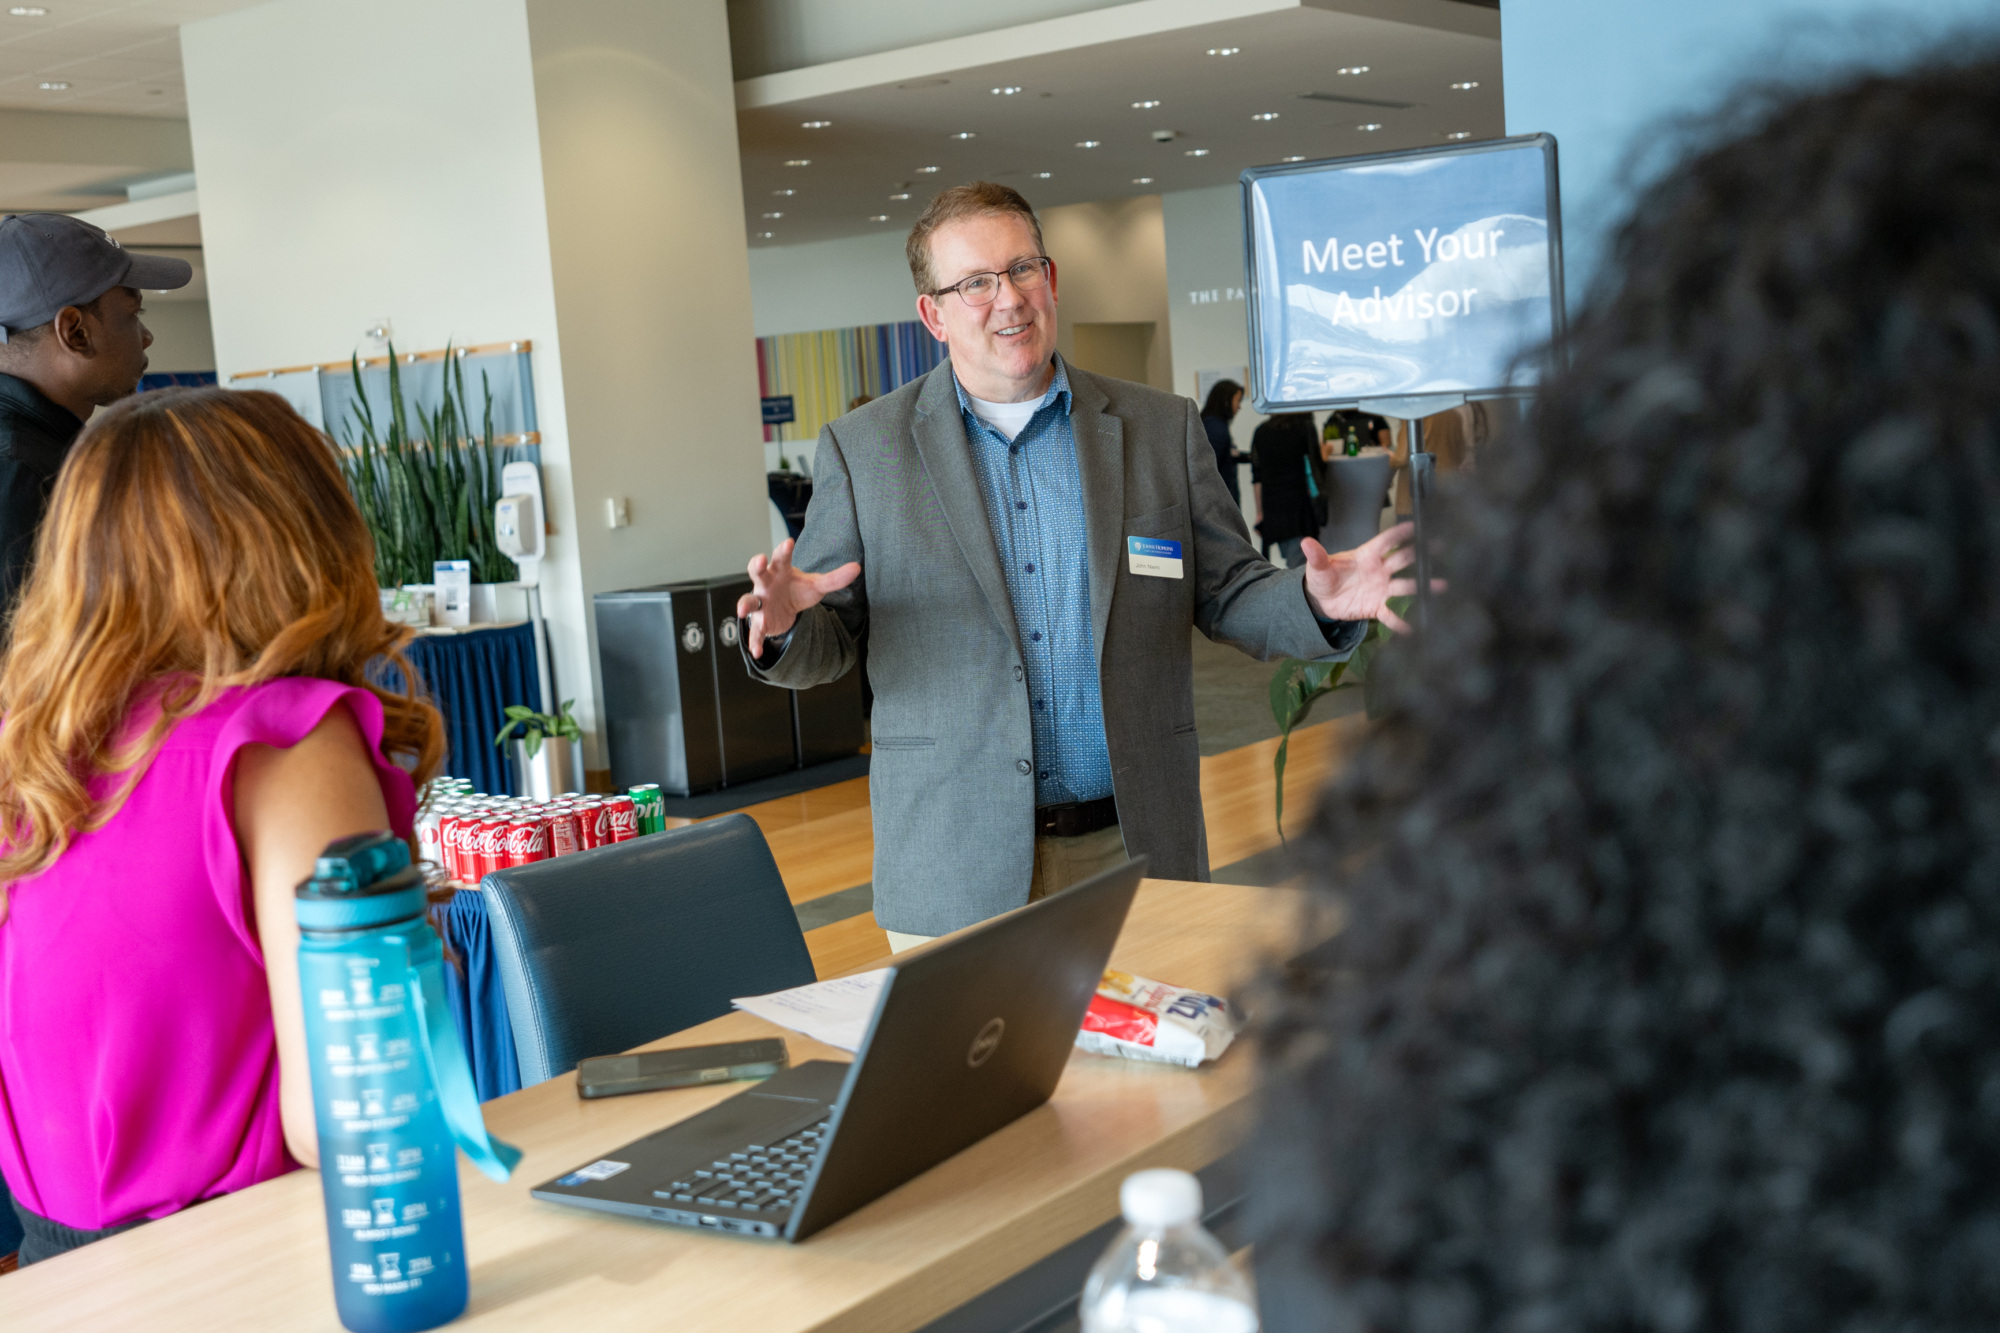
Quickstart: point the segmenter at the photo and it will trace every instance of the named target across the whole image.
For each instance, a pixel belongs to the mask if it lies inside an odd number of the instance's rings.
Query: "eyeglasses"
[[[951,285],[931,292],[935,299],[955,291],[966,305],[975,307],[989,305],[998,297],[1000,280],[1004,276],[1019,293],[1042,288],[1048,281],[1052,261],[1044,255],[1017,261],[1002,273],[986,272],[970,275]]]

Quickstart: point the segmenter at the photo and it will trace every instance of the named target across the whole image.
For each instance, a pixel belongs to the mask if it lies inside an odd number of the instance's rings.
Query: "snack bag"
[[[1106,970],[1088,1008],[1075,1044],[1092,1053],[1180,1064],[1191,1068],[1220,1056],[1242,1026],[1242,1018],[1221,998],[1114,970]]]

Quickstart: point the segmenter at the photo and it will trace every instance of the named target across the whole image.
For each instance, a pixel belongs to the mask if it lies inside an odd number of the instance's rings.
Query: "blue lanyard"
[[[457,1024],[446,1005],[442,976],[442,946],[433,932],[427,929],[407,933],[408,944],[392,937],[381,940],[385,950],[400,953],[404,970],[412,982],[406,993],[412,996],[425,1059],[439,1095],[441,1110],[456,1143],[489,1180],[506,1181],[522,1157],[521,1150],[491,1135],[485,1125]]]

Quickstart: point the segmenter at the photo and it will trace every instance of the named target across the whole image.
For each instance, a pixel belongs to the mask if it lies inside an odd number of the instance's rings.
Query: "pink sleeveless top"
[[[294,746],[343,701],[370,744],[394,831],[409,835],[416,803],[410,776],[379,757],[384,715],[368,691],[320,679],[286,678],[231,691],[176,726],[120,811],[103,829],[78,837],[46,873],[8,886],[9,912],[0,929],[0,1173],[26,1209],[70,1227],[92,1231],[138,1218],[156,1218],[295,1169],[284,1143],[279,1110],[279,1064],[263,959],[250,907],[253,893],[230,819],[232,761],[247,743]]]

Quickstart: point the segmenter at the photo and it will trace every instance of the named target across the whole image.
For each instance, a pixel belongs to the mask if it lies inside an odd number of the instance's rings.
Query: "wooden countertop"
[[[740,1086],[673,1090],[584,1103],[568,1074],[487,1104],[488,1125],[526,1153],[511,1182],[493,1184],[459,1158],[473,1297],[457,1328],[631,1330],[894,1333],[918,1328],[1116,1216],[1117,1186],[1129,1172],[1155,1166],[1203,1168],[1239,1144],[1250,1123],[1254,1052],[1241,1042],[1214,1065],[1195,1071],[1075,1053],[1051,1102],[796,1247],[683,1230],[531,1200],[529,1187],[740,1091]],[[337,1330],[318,1177],[301,1170],[0,1279],[0,1325],[9,1330]],[[1288,890],[1146,880],[1111,957],[1113,966],[1181,985],[1225,993],[1296,940],[1298,898]],[[737,1012],[652,1044],[659,1047],[784,1035],[794,1062],[847,1055]]]

